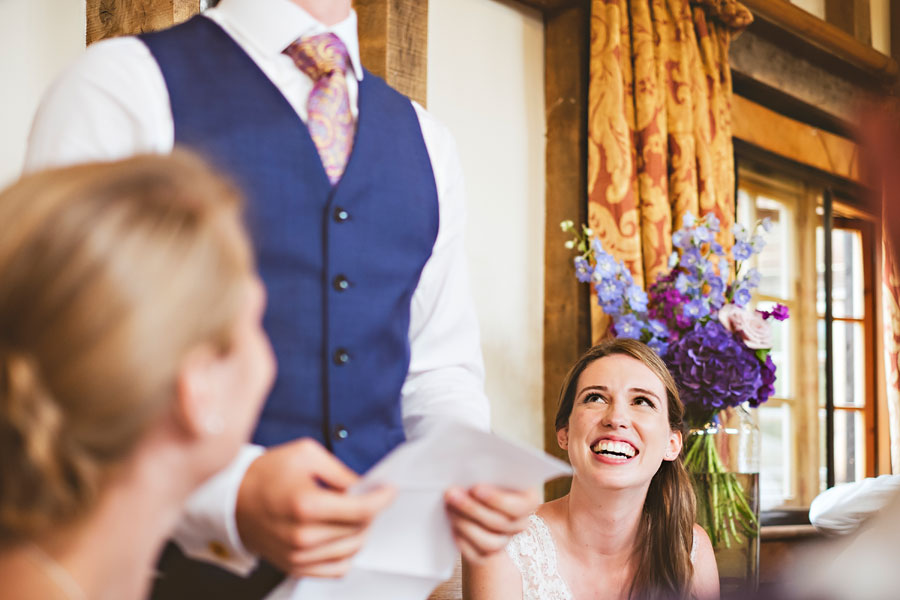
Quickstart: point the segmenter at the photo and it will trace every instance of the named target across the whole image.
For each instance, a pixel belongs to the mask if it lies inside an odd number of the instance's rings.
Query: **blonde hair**
[[[81,165],[26,176],[0,195],[0,339],[0,542],[33,537],[82,515],[93,506],[112,467],[127,458],[144,432],[171,407],[178,366],[188,349],[208,341],[224,352],[229,348],[231,332],[245,294],[243,284],[253,271],[252,256],[240,219],[242,203],[238,192],[196,156],[177,150],[171,157],[145,156],[117,162]]]
[[[651,481],[642,511],[635,559],[636,567],[628,598],[652,599],[657,598],[686,598],[690,596],[693,567],[690,557],[693,541],[693,528],[695,520],[695,499],[690,478],[680,456],[673,461],[664,461]],[[677,386],[663,360],[648,346],[636,340],[621,338],[612,338],[601,342],[586,351],[567,373],[561,389],[555,425],[557,431],[566,427],[573,409],[579,376],[590,364],[602,358],[613,355],[625,355],[640,361],[658,376],[666,389],[669,429],[685,434],[684,406],[680,399]]]

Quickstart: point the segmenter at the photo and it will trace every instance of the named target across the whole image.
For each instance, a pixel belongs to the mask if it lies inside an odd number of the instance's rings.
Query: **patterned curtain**
[[[865,164],[873,176],[872,187],[879,191],[880,206],[875,209],[881,213],[883,249],[883,286],[884,360],[889,424],[891,464],[893,473],[900,473],[900,167],[900,94],[896,94],[880,105],[865,111],[861,130],[862,134]]]
[[[883,232],[884,246],[884,276],[883,283],[884,315],[885,369],[887,388],[888,414],[890,426],[890,454],[893,473],[900,473],[900,264],[895,248],[900,239],[890,237],[887,221],[884,221],[885,225]]]
[[[735,0],[592,0],[588,132],[588,223],[608,251],[624,261],[645,289],[665,267],[671,250],[671,234],[687,211],[699,216],[713,211],[722,223],[721,243],[729,248],[728,234],[734,221],[734,172],[731,133],[731,76],[727,53],[732,38],[752,21],[752,14]],[[610,322],[592,302],[592,328],[594,340],[604,336]]]

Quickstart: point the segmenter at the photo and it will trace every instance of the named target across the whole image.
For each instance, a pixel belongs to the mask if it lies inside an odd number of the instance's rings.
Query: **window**
[[[819,388],[820,463],[819,486],[821,491],[830,485],[858,480],[875,473],[875,358],[873,322],[874,308],[872,293],[873,273],[873,230],[871,222],[840,216],[841,206],[836,204],[831,235],[831,294],[832,360],[831,377],[833,405],[833,469],[830,482],[827,465],[828,449],[826,433],[828,373],[826,369],[826,333],[825,234],[823,225],[817,226],[817,288]]]
[[[874,227],[863,214],[835,201],[831,240],[832,312],[831,379],[826,372],[825,249],[823,211],[824,188],[744,169],[740,169],[736,213],[738,222],[750,226],[767,216],[773,223],[764,251],[752,260],[762,279],[753,303],[763,310],[779,302],[789,307],[792,318],[780,323],[774,321],[772,358],[778,368],[775,395],[757,411],[761,435],[760,478],[760,503],[762,509],[805,506],[829,484],[829,445],[833,450],[832,484],[853,481],[875,473],[875,390],[874,301],[872,291],[876,275],[873,267]],[[826,390],[830,382],[834,401],[832,440],[828,440]]]

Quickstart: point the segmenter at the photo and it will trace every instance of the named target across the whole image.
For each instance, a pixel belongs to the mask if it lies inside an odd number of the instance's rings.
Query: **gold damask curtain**
[[[734,174],[731,132],[731,76],[727,52],[733,36],[753,20],[749,10],[733,0],[592,0],[588,130],[588,217],[590,225],[607,250],[627,264],[637,280],[648,286],[665,267],[671,248],[671,232],[680,226],[683,215],[689,211],[698,216],[713,211],[722,223],[722,244],[729,248],[728,234],[734,221]],[[593,303],[593,338],[603,337],[608,321]]]

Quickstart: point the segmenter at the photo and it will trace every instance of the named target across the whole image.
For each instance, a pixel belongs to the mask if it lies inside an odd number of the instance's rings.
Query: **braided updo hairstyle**
[[[34,537],[87,513],[94,505],[114,467],[128,457],[144,433],[172,407],[179,362],[193,346],[209,342],[225,353],[245,293],[243,285],[252,274],[252,256],[240,219],[241,199],[235,190],[196,156],[180,151],[168,157],[147,156],[116,162],[68,167],[25,177],[0,194],[0,415],[0,545]]]

